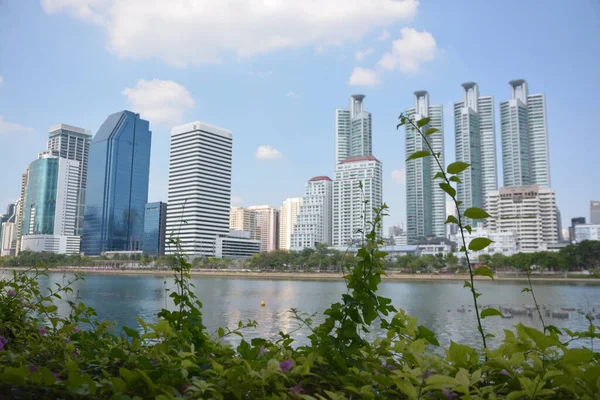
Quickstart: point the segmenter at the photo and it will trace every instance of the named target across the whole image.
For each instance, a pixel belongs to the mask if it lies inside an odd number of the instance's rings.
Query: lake
[[[344,282],[338,281],[263,280],[209,277],[193,277],[197,295],[203,304],[204,323],[212,334],[219,327],[236,327],[239,320],[257,320],[258,327],[245,331],[244,336],[248,339],[256,337],[275,338],[279,331],[293,332],[292,336],[301,343],[305,343],[308,332],[306,328],[299,329],[289,310],[295,308],[306,313],[320,313],[314,320],[318,322],[323,320],[321,313],[332,303],[338,301],[345,290]],[[380,295],[391,298],[393,306],[405,309],[408,314],[418,318],[419,323],[434,331],[442,346],[452,341],[472,345],[480,345],[480,337],[476,329],[476,318],[471,306],[472,297],[461,281],[440,281],[412,282],[383,282],[380,287]],[[120,325],[139,328],[134,316],[138,316],[147,321],[156,321],[156,312],[165,307],[173,307],[167,293],[173,286],[173,279],[162,276],[140,275],[102,275],[90,274],[82,281],[76,283],[73,288],[85,304],[95,308],[100,318],[115,321]],[[595,285],[551,283],[534,283],[534,290],[539,303],[555,309],[567,307],[600,313],[600,287]],[[534,304],[529,293],[520,293],[526,283],[520,282],[491,282],[476,282],[477,287],[484,294],[479,299],[483,305],[503,305],[509,307],[522,307]],[[539,318],[535,315],[516,315],[511,319],[491,317],[484,320],[484,326],[487,332],[497,335],[492,344],[497,343],[503,336],[503,330],[521,322],[541,329]],[[570,311],[567,319],[547,318],[546,323],[575,330],[587,329],[588,321],[578,311]],[[48,277],[42,277],[40,283],[44,287],[64,282],[73,275],[51,272]],[[67,309],[66,303],[60,303],[58,308],[64,313]],[[267,304],[261,308],[261,301]],[[464,312],[457,311],[464,306]]]

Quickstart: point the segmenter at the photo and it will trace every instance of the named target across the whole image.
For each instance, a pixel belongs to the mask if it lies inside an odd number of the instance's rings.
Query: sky
[[[153,130],[149,201],[167,201],[170,127],[197,119],[232,130],[234,139],[232,197],[233,205],[281,204],[286,198],[303,196],[305,182],[316,175],[334,176],[334,109],[347,107],[351,94],[365,93],[365,109],[373,114],[373,153],[383,164],[385,201],[390,207],[385,226],[406,222],[404,131],[395,130],[399,113],[414,105],[413,91],[428,90],[432,104],[443,104],[446,162],[455,161],[452,103],[462,99],[462,82],[477,81],[482,95],[494,95],[499,167],[501,173],[499,102],[510,97],[509,79],[526,78],[531,93],[546,93],[552,187],[566,227],[573,216],[589,216],[589,200],[600,199],[600,72],[600,1],[594,0],[539,1],[393,0],[258,0],[236,1],[185,0],[0,0],[0,210],[19,197],[21,173],[44,150],[49,127],[62,122],[96,132],[107,116],[124,108],[142,114]]]

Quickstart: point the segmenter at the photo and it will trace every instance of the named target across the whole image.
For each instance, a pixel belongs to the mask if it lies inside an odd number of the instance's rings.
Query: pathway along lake
[[[239,320],[256,320],[259,326],[242,332],[247,340],[256,337],[275,338],[280,330],[286,333],[293,332],[292,337],[300,343],[306,343],[308,331],[305,327],[300,329],[289,311],[292,307],[306,313],[318,312],[314,319],[316,323],[323,321],[322,312],[331,304],[340,300],[346,286],[340,281],[263,280],[209,277],[193,277],[192,281],[196,287],[196,294],[203,304],[204,323],[212,334],[219,327],[236,327]],[[418,318],[420,324],[434,331],[440,343],[445,346],[451,341],[472,345],[480,345],[480,337],[476,329],[476,319],[469,290],[463,287],[463,281],[442,281],[412,282],[385,282],[381,284],[379,294],[391,298],[394,306],[405,310],[410,315]],[[74,284],[72,300],[78,292],[82,301],[96,310],[99,318],[114,321],[121,325],[139,328],[135,315],[149,322],[156,321],[156,314],[162,307],[173,307],[166,289],[173,289],[173,279],[162,276],[134,275],[109,275],[89,274],[84,280]],[[592,311],[596,316],[595,325],[600,324],[600,286],[582,284],[534,283],[534,290],[539,303],[553,309],[568,314],[568,318],[545,318],[546,324],[577,330],[587,330],[588,322],[581,313]],[[538,315],[517,314],[533,304],[530,293],[522,293],[525,282],[479,282],[475,284],[483,294],[479,299],[483,305],[501,305],[514,308],[513,318],[490,317],[483,320],[486,331],[497,336],[491,343],[496,344],[504,337],[503,330],[520,322],[542,329]],[[41,287],[55,286],[56,282],[63,284],[74,275],[50,272],[49,277],[40,278]],[[57,303],[61,312],[68,312],[66,303]],[[263,300],[267,306],[260,307]]]

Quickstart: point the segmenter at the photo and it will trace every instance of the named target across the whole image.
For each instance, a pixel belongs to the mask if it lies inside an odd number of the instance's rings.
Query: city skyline
[[[598,139],[586,127],[583,116],[599,108],[599,100],[586,88],[598,86],[599,79],[587,65],[594,65],[600,52],[588,42],[600,31],[594,24],[581,24],[586,34],[568,30],[559,23],[566,17],[585,21],[597,14],[598,8],[589,2],[565,11],[558,2],[550,2],[541,12],[537,7],[509,2],[498,5],[449,5],[439,2],[418,5],[409,16],[389,13],[390,17],[367,22],[356,41],[342,35],[343,45],[328,46],[325,38],[236,60],[224,54],[220,66],[184,61],[173,67],[161,53],[134,57],[118,52],[107,51],[104,32],[76,16],[68,6],[48,6],[53,1],[45,1],[43,8],[39,3],[23,4],[3,2],[0,22],[8,34],[0,38],[0,110],[0,147],[10,149],[0,162],[5,173],[0,194],[1,207],[18,199],[21,174],[36,154],[31,149],[43,149],[48,126],[62,120],[96,131],[105,115],[120,109],[132,109],[151,122],[156,139],[153,148],[149,200],[166,201],[168,158],[168,132],[174,125],[197,118],[212,121],[240,133],[234,152],[233,199],[235,204],[279,204],[284,198],[302,195],[304,181],[321,174],[333,175],[331,159],[333,148],[331,110],[345,105],[343,100],[355,92],[366,93],[373,118],[373,153],[382,161],[385,196],[391,215],[385,220],[386,226],[406,222],[404,155],[401,149],[405,134],[394,130],[397,115],[412,104],[411,92],[422,87],[432,93],[436,104],[444,105],[447,164],[455,159],[451,111],[460,82],[475,81],[497,101],[494,112],[499,113],[498,102],[509,97],[506,82],[518,76],[527,79],[536,93],[546,93],[552,182],[565,227],[572,217],[589,214],[589,200],[600,197],[598,189],[576,171],[598,168],[593,150]],[[15,56],[18,48],[28,48],[31,59],[42,60],[48,56],[44,48],[54,48],[55,58],[65,58],[76,50],[91,64],[84,69],[73,69],[66,73],[57,64],[39,68],[40,62],[27,63]],[[462,40],[464,28],[436,23],[436,15],[459,13],[466,18],[492,12],[500,17],[490,25],[473,17],[471,26],[483,32],[467,47]],[[419,58],[410,66],[398,64],[396,50],[411,37],[404,28],[428,36],[432,56]],[[509,32],[502,38],[492,39],[492,29],[502,29],[515,7],[539,16],[528,23],[520,34]],[[578,80],[568,79],[573,69],[552,61],[555,46],[563,44],[570,58],[580,60],[575,67]],[[557,29],[550,33],[549,44],[537,42],[531,34],[556,21]],[[51,93],[65,93],[60,103],[47,101]],[[571,107],[571,93],[578,93],[578,107]],[[536,45],[536,57],[527,57],[529,45]],[[498,113],[496,124],[498,153],[500,126]],[[373,76],[381,84],[367,86]],[[510,45],[517,37],[521,46]],[[234,89],[221,90],[231,82]],[[4,37],[20,38],[10,43]],[[315,158],[306,163],[308,153]],[[471,51],[484,46],[481,53]],[[39,38],[38,29],[46,33]]]

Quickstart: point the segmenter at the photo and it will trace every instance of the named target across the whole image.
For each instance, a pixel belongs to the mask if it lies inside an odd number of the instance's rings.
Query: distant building
[[[16,227],[16,223],[12,222],[4,222],[1,227],[2,233],[1,249],[0,254],[2,256],[15,256],[15,249],[12,244],[16,241],[16,235],[17,231]]]
[[[7,222],[10,222],[9,219],[14,218],[15,206],[15,205],[16,204],[12,203],[7,206],[6,213],[0,215],[0,255],[4,255],[2,253],[4,249],[3,240],[3,230],[4,232],[3,224]],[[10,251],[10,242],[7,248],[9,253]],[[11,239],[10,239],[12,242],[12,232],[11,235]]]
[[[279,215],[279,249],[290,250],[291,246],[291,239],[294,227],[297,221],[297,217],[300,211],[303,199],[301,197],[297,198],[287,198],[281,205]]]
[[[364,110],[364,106],[363,102],[365,95],[359,94],[351,95],[349,109],[335,109],[335,157],[336,165],[350,157],[355,157],[372,155],[372,117],[370,113]]]
[[[488,212],[492,216],[486,220],[486,226],[490,233],[511,232],[516,233],[521,252],[534,252],[546,250],[548,244],[558,243],[555,194],[552,189],[535,185],[519,187],[506,187],[489,193],[486,200]]]
[[[89,152],[89,165],[85,198],[84,229],[82,239],[82,250],[85,255],[99,255],[106,252],[141,252],[144,232],[144,220],[145,208],[148,198],[149,172],[152,133],[149,129],[149,122],[140,118],[139,114],[128,111],[122,111],[109,116],[102,125],[91,142]]]
[[[300,251],[305,248],[315,248],[317,243],[331,245],[332,217],[332,196],[333,182],[328,176],[317,176],[306,182],[305,188],[306,192],[301,205],[299,211],[290,241],[292,250]]]
[[[166,235],[166,220],[167,204],[163,202],[152,202],[145,205],[144,228],[144,234],[142,246],[142,250],[144,254],[153,255],[165,255]]]
[[[586,240],[596,241],[600,240],[600,224],[579,224],[574,227],[575,235],[575,240],[574,238],[575,243],[579,243]]]
[[[576,239],[575,232],[575,226],[579,225],[586,224],[586,218],[584,217],[576,217],[571,219],[571,225],[569,228],[569,237],[571,242],[574,243]]]
[[[233,142],[232,131],[199,121],[189,123],[175,127],[171,131],[167,220],[167,236],[179,237],[181,244],[181,250],[190,257],[215,257],[217,237],[229,235],[229,225],[231,198],[232,150]],[[174,254],[177,249],[167,246],[167,254]]]
[[[251,206],[248,208],[256,213],[256,223],[259,234],[259,238],[261,245],[261,252],[269,252],[279,248],[279,211],[274,206],[266,205],[261,205],[257,206]]]
[[[562,225],[562,217],[559,209],[557,206],[556,210],[557,226],[557,233],[559,243],[564,241],[562,230],[563,232]]]
[[[465,237],[466,249],[473,239],[483,237],[491,239],[492,243],[486,248],[480,251],[471,251],[470,255],[473,261],[477,261],[480,255],[492,255],[497,253],[509,256],[520,252],[520,248],[516,231],[496,232],[491,232],[484,228],[479,227],[473,228],[471,234],[465,231]],[[462,244],[462,239],[458,234],[451,239],[460,247]],[[455,254],[459,257],[464,253],[458,252]]]
[[[251,239],[249,232],[241,231],[231,230],[228,236],[220,236],[216,238],[215,254],[215,258],[241,259],[245,259],[250,257],[255,254],[260,253],[261,249],[261,244],[260,240]]]
[[[406,234],[407,233],[401,233],[398,235],[391,236],[395,246],[407,246],[408,244],[408,238]]]
[[[401,235],[404,231],[401,225],[393,225],[388,228],[388,235],[391,237],[399,235]]]
[[[249,232],[251,240],[252,239],[260,240],[260,234],[257,223],[256,216],[256,212],[247,208],[236,206],[232,206],[230,212],[229,224],[229,228],[232,230]]]
[[[600,201],[591,201],[590,204],[590,224],[600,224]]]

